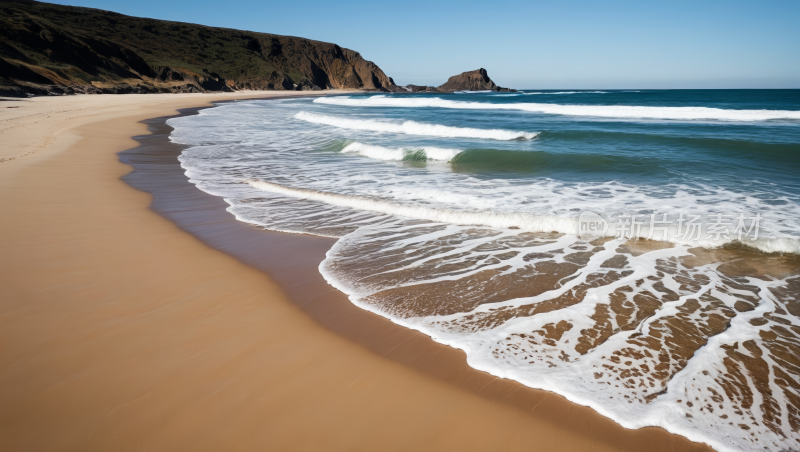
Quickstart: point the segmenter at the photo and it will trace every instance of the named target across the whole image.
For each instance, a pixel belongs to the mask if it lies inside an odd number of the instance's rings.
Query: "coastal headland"
[[[244,90],[317,91],[336,89],[357,89],[388,92],[450,92],[468,90],[514,91],[497,86],[483,68],[456,75],[439,87],[408,85],[401,88],[376,64],[363,58],[358,52],[330,43],[295,37],[128,16],[98,9],[60,5],[29,0],[2,0],[0,7],[0,95],[16,97],[39,95],[232,92]]]

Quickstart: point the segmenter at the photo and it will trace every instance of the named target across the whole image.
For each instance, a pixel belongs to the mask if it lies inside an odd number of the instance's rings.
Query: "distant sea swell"
[[[529,103],[513,103],[503,104],[457,101],[439,98],[404,98],[381,96],[375,96],[367,98],[349,98],[343,97],[321,98],[314,101],[323,104],[358,107],[389,107],[422,108],[426,107],[456,109],[497,110],[515,110],[549,114],[611,118],[636,118],[682,120],[760,121],[779,119],[800,120],[800,111],[762,110],[736,110],[701,107],[659,107],[616,105],[572,105]]]

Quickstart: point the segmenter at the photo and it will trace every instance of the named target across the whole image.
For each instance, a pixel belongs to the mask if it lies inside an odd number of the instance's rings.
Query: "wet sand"
[[[316,269],[332,239],[264,231],[233,220],[222,200],[201,192],[188,183],[174,159],[179,147],[168,143],[164,119],[141,121],[173,114],[176,108],[199,107],[229,95],[81,96],[0,103],[0,107],[15,107],[14,116],[0,108],[0,138],[4,142],[0,166],[0,296],[0,450],[232,449],[323,450],[535,450],[549,451],[662,450],[710,450],[657,428],[627,430],[587,408],[573,404],[554,394],[533,390],[468,368],[462,353],[352,306],[343,295],[326,284]]]

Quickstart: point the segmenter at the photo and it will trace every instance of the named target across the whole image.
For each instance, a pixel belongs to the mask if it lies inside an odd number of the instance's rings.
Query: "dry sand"
[[[79,96],[0,102],[0,237],[0,450],[487,450],[582,451],[629,450],[709,450],[659,429],[625,430],[609,420],[551,393],[530,393],[539,401],[526,409],[466,390],[380,355],[321,326],[288,299],[284,291],[268,275],[210,247],[149,209],[151,195],[133,189],[119,179],[131,169],[118,161],[117,153],[137,145],[130,137],[148,132],[140,120],[172,114],[179,108],[201,106],[220,99],[275,96],[271,93]]]

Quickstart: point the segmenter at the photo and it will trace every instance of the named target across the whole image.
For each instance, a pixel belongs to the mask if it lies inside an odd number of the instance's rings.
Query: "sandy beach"
[[[239,92],[226,94],[83,95],[0,101],[0,450],[535,450],[535,451],[665,451],[711,450],[658,428],[629,430],[557,395],[528,389],[468,368],[461,353],[350,305],[315,270],[332,239],[273,233],[238,223],[224,210],[224,202],[181,182],[175,162],[163,167],[179,189],[173,198],[158,198],[170,185],[157,187],[158,172],[127,176],[133,167],[120,161],[119,153],[148,144],[147,135],[168,132],[161,118],[217,101],[288,95],[280,92]],[[145,154],[122,153],[122,160],[135,160]]]

